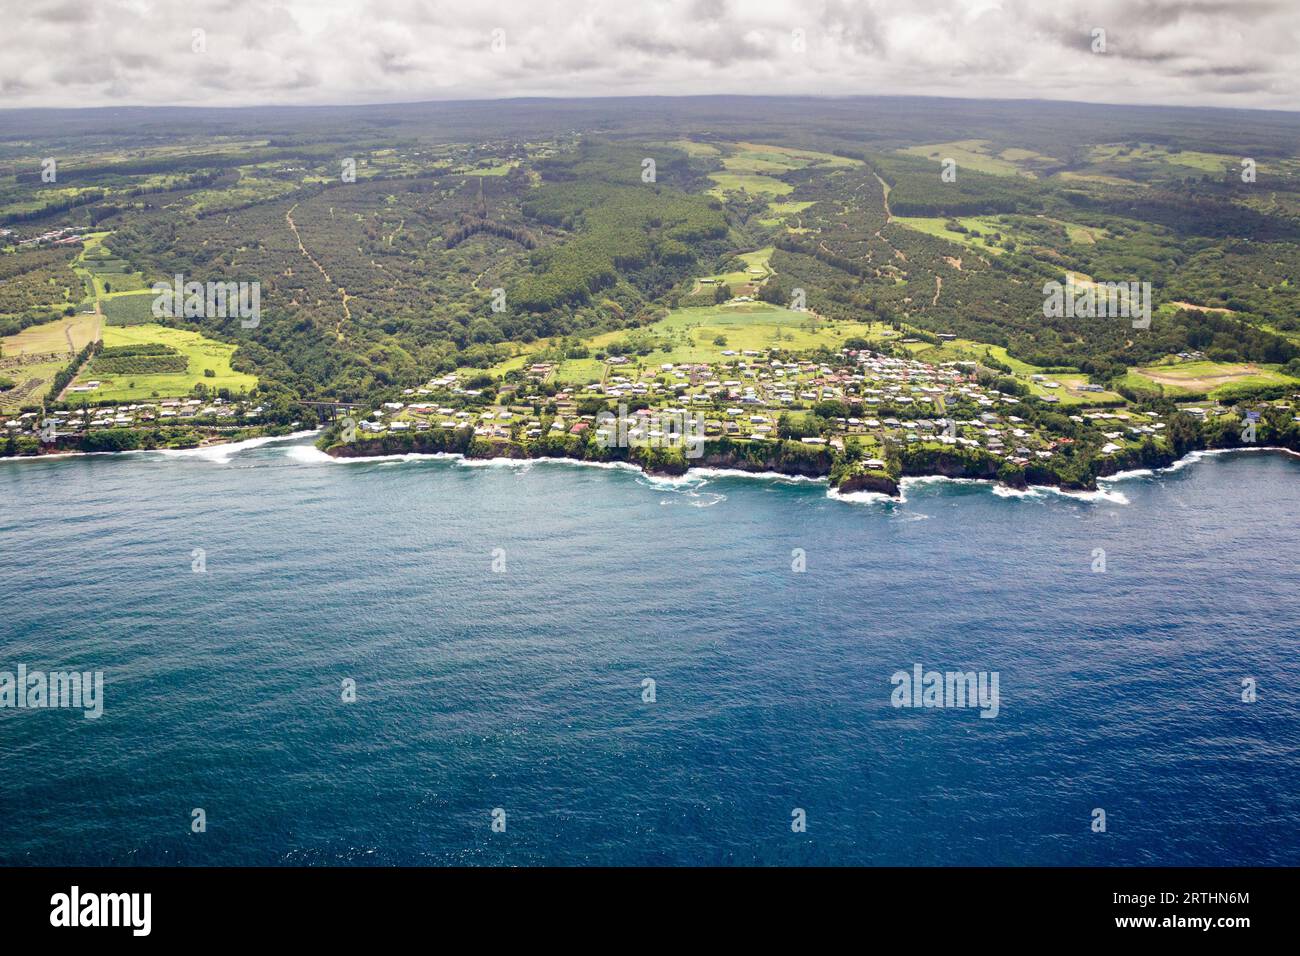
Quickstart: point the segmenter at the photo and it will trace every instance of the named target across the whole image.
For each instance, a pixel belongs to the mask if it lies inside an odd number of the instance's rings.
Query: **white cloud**
[[[337,104],[526,96],[581,96],[725,93],[780,94],[905,94],[1037,98],[1295,109],[1300,62],[1300,5],[1290,0],[1055,0],[710,0],[476,0],[472,3],[402,0],[27,0],[8,11],[0,42],[0,106]],[[1108,53],[1089,50],[1093,27],[1106,29]],[[206,31],[206,54],[191,51],[194,29]],[[504,49],[492,50],[495,29],[504,30]],[[802,53],[791,40],[796,29],[807,39]]]

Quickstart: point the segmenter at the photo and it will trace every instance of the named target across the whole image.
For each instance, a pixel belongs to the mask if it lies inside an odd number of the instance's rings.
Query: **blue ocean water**
[[[1172,472],[1127,478],[1087,501],[1048,492],[1006,497],[981,484],[910,482],[904,504],[832,501],[823,484],[713,476],[667,485],[627,472],[556,463],[472,464],[432,460],[332,462],[301,441],[230,450],[0,462],[0,668],[103,670],[104,715],[91,721],[72,710],[0,710],[0,864],[1300,864],[1300,494],[1300,461],[1273,452],[1204,457]],[[890,675],[914,666],[998,672],[1001,710],[993,720],[972,709],[895,709]],[[191,833],[192,809],[206,811],[207,832]],[[1242,679],[1256,680],[1258,700],[1242,702]],[[505,809],[506,831],[492,832],[492,809]],[[1092,832],[1093,809],[1106,810],[1106,832]],[[806,833],[791,830],[793,809],[806,811]],[[342,702],[342,680],[356,681],[356,702]],[[794,549],[803,549],[806,571],[792,571]],[[644,679],[655,681],[655,701],[642,701]]]

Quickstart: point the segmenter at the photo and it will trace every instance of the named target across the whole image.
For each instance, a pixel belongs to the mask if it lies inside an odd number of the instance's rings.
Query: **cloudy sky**
[[[945,95],[1300,109],[1300,0],[283,0],[4,0],[0,38],[0,107],[148,105],[340,104],[525,96],[675,95],[708,93]],[[1104,30],[1105,52],[1094,52],[1096,30]]]

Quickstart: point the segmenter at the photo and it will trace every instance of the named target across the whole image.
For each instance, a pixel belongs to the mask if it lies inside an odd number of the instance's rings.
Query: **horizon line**
[[[718,93],[656,94],[652,93],[572,96],[539,95],[407,100],[402,99],[346,103],[249,103],[234,105],[204,105],[173,103],[132,103],[92,106],[22,106],[0,107],[0,115],[29,112],[91,113],[118,110],[169,110],[216,111],[271,110],[328,110],[534,102],[588,102],[642,100],[698,100],[711,99],[848,101],[853,100],[891,100],[912,99],[951,102],[976,102],[998,104],[1024,103],[1121,109],[1200,110],[1231,112],[1271,113],[1300,116],[1300,108],[1207,105],[1191,106],[1185,104],[1137,103],[1032,97],[1005,97],[941,95],[913,93],[856,93],[834,94],[802,93]]]

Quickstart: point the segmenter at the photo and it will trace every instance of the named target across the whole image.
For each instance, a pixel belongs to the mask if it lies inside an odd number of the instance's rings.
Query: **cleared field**
[[[197,332],[168,328],[154,324],[127,326],[106,326],[103,330],[104,347],[113,347],[158,342],[171,346],[187,357],[187,368],[184,373],[164,374],[123,375],[111,379],[97,378],[84,370],[73,384],[83,384],[88,380],[98,380],[101,386],[93,392],[64,394],[70,402],[78,399],[127,401],[153,397],[180,397],[189,394],[196,385],[201,383],[211,390],[228,389],[233,393],[250,390],[258,384],[255,376],[232,370],[229,364],[237,346],[206,338]],[[214,374],[210,377],[204,374],[209,368]]]
[[[975,229],[981,236],[974,236],[969,231],[964,233],[950,229],[947,224],[952,220],[947,217],[904,217],[894,216],[891,221],[923,233],[941,238],[975,249],[997,255],[1004,251],[1001,247],[987,237],[986,233],[1000,232],[1005,236],[1008,229],[992,220],[979,217],[962,217],[957,220],[967,230]]]
[[[712,294],[718,284],[726,284],[734,294],[739,294],[739,287],[763,283],[773,272],[769,263],[775,247],[770,246],[737,256],[744,264],[744,269],[703,278],[695,294]]]
[[[633,333],[626,331],[606,333],[592,339],[589,347],[597,351],[621,343],[631,345],[639,343],[653,344],[654,350],[650,355],[633,357],[644,364],[692,362],[719,363],[738,357],[744,350],[759,351],[776,348],[798,352],[822,348],[840,349],[849,337],[883,339],[898,335],[886,325],[855,322],[830,322],[807,312],[799,312],[764,303],[676,309],[665,318]]]
[[[1157,162],[1186,167],[1209,173],[1220,173],[1228,166],[1237,166],[1241,158],[1227,155],[1187,150],[1173,150],[1157,145],[1141,143],[1133,146],[1126,144],[1105,144],[1093,146],[1090,151],[1090,158],[1097,163]]]
[[[1026,150],[1004,150],[1000,156],[993,153],[990,142],[983,140],[962,140],[903,148],[898,151],[903,154],[922,157],[938,163],[945,159],[952,159],[956,162],[959,176],[962,168],[1002,176],[1023,175],[1034,179],[1033,173],[1020,167],[1011,155],[1019,155],[1022,160],[1039,155]]]
[[[627,346],[631,366],[689,362],[720,363],[737,360],[745,350],[761,351],[776,348],[797,352],[825,348],[840,349],[851,336],[880,341],[896,337],[900,334],[884,323],[832,322],[808,312],[798,312],[765,303],[745,303],[676,309],[663,319],[642,328],[604,333],[583,341],[593,353],[620,346]],[[561,362],[556,371],[556,381],[566,385],[600,381],[604,363],[597,359],[572,359]],[[526,366],[548,343],[539,341],[531,348],[486,370],[497,377]],[[652,349],[647,355],[636,354],[638,346]],[[462,369],[464,374],[475,374],[480,370]],[[628,365],[609,367],[613,371]]]
[[[16,334],[0,339],[0,376],[16,383],[14,388],[0,392],[0,409],[11,411],[25,404],[32,404],[44,397],[57,373],[64,368],[75,354],[99,336],[100,318],[94,315],[79,315],[29,327]]]
[[[556,383],[563,386],[576,385],[583,385],[602,382],[605,371],[605,363],[597,359],[566,359],[557,367],[554,378]]]
[[[728,191],[740,191],[752,195],[782,196],[792,192],[794,187],[773,177],[785,172],[814,165],[842,168],[858,165],[855,160],[815,151],[747,142],[726,144],[727,153],[722,159],[724,171],[710,174],[710,178],[717,184],[709,193],[723,199]]]
[[[680,150],[693,157],[716,156],[722,151],[716,146],[712,144],[683,139],[665,142],[663,145]]]
[[[776,227],[788,223],[792,220],[797,221],[800,213],[816,203],[810,201],[778,201],[769,203],[767,212],[771,214],[756,221],[761,225],[767,227]]]
[[[709,178],[716,183],[715,188],[709,190],[708,194],[723,198],[728,191],[737,191],[755,195],[781,196],[786,195],[793,191],[793,186],[780,180],[767,176],[750,173],[719,172],[710,174]]]
[[[828,153],[805,149],[744,142],[734,144],[742,156],[746,155],[766,161],[782,164],[786,168],[802,168],[809,165],[818,164],[840,168],[845,168],[859,165],[856,160]]]
[[[29,327],[15,334],[0,339],[0,355],[5,358],[46,353],[58,353],[69,356],[82,349],[90,342],[99,337],[100,318],[95,315],[76,315]]]
[[[1172,301],[1165,304],[1175,307],[1174,308],[1230,315],[1235,314],[1231,309],[1220,307],[1213,307],[1196,304],[1184,301]]]
[[[1300,384],[1300,380],[1295,379],[1275,369],[1251,363],[1240,364],[1202,361],[1142,367],[1130,370],[1124,381],[1133,387],[1150,390],[1154,384],[1160,386],[1166,394],[1173,397],[1202,396],[1215,397],[1233,389]]]
[[[1035,233],[1024,225],[1032,220],[1001,216],[933,217],[904,217],[894,216],[892,221],[918,231],[995,255],[1001,254],[1006,251],[1004,244],[1009,241],[1019,246],[1031,245],[1056,247],[1056,238]],[[1047,222],[1064,229],[1066,242],[1090,246],[1108,235],[1104,228],[1088,226],[1059,219],[1033,220]],[[953,222],[957,223],[964,231],[951,228]]]
[[[1085,173],[1067,170],[1058,174],[1059,179],[1068,181],[1091,182],[1109,185],[1126,186],[1140,186],[1147,189],[1148,184],[1136,181],[1098,173]]]

